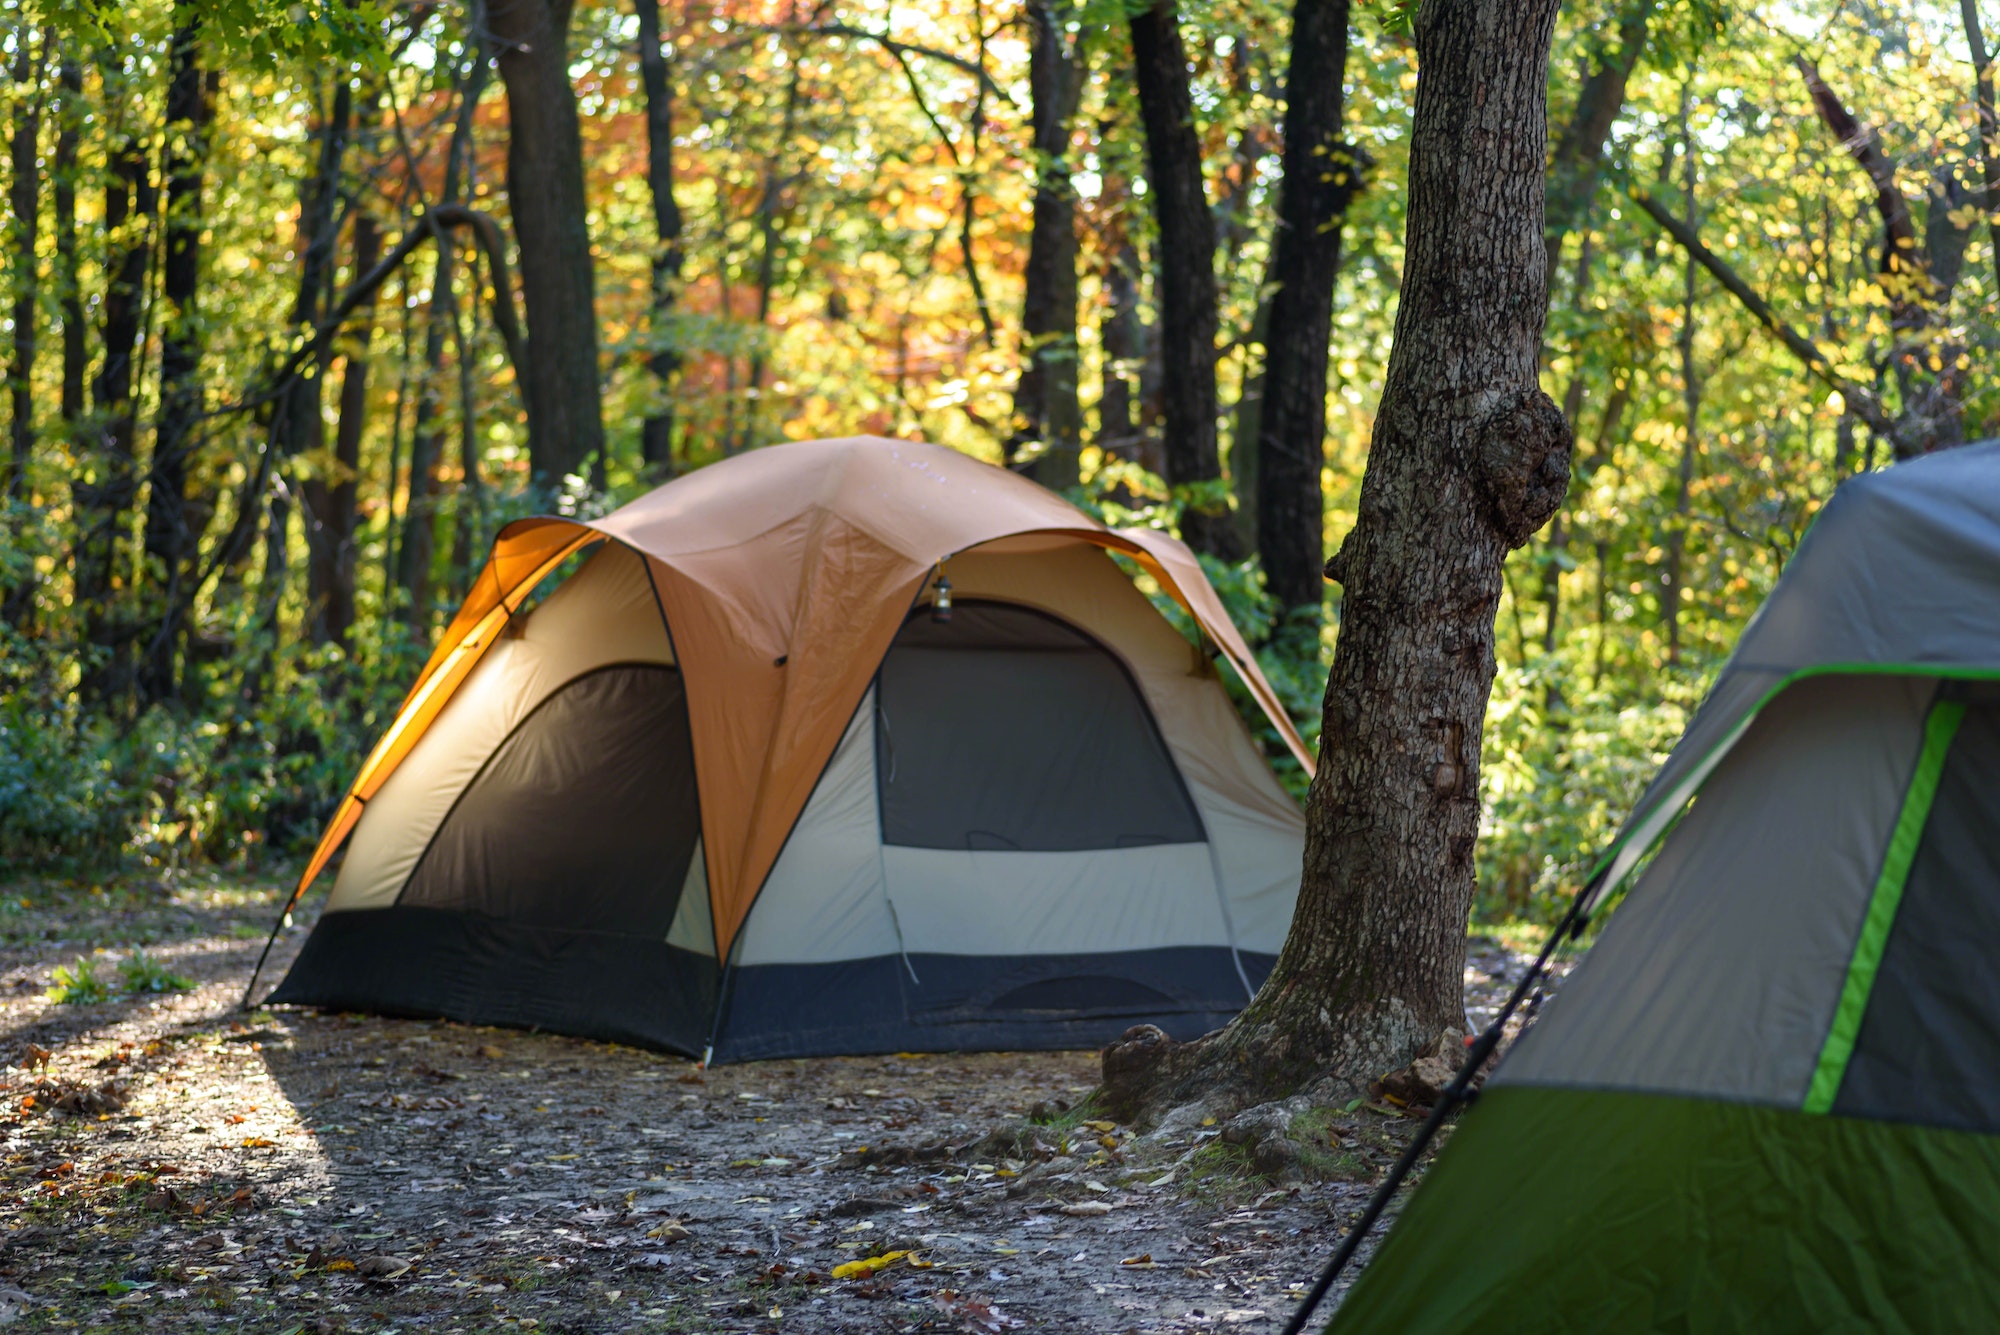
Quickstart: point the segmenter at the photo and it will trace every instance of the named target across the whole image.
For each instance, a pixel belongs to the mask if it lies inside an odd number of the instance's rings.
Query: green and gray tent
[[[2000,559],[2000,442],[1917,460],[1845,482],[1823,510],[1681,741],[1626,822],[1595,895],[1628,892],[1586,957],[1497,1071],[1333,1321],[1334,1331],[2000,1331]]]

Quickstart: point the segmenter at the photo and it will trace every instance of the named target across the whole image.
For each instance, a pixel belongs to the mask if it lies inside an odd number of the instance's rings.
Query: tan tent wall
[[[643,558],[616,544],[606,544],[529,615],[516,621],[465,679],[416,747],[379,788],[372,813],[355,831],[328,904],[329,911],[382,908],[394,903],[452,806],[508,736],[556,690],[592,669],[618,663],[675,663]]]
[[[776,446],[727,460],[678,480],[589,525],[547,518],[509,525],[397,719],[372,754],[314,854],[294,898],[303,892],[356,823],[361,804],[374,797],[497,637],[513,608],[569,554],[603,534],[645,555],[687,680],[703,814],[703,848],[718,944],[725,953],[907,610],[941,560],[999,538],[1053,531],[1134,555],[1188,610],[1241,674],[1303,764],[1311,760],[1191,554],[1167,535],[1146,531],[1115,534],[1026,479],[941,447],[873,437]]]

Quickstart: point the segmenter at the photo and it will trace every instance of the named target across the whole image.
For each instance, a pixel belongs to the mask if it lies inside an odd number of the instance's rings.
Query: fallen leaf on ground
[[[645,1232],[646,1237],[670,1243],[686,1239],[692,1236],[691,1231],[677,1219],[671,1219]]]
[[[910,1254],[905,1250],[894,1250],[875,1256],[835,1266],[831,1272],[834,1279],[867,1278],[892,1265]]]
[[[1108,1202],[1094,1201],[1084,1201],[1062,1206],[1061,1213],[1071,1216],[1098,1216],[1110,1214],[1113,1208]]]
[[[410,1270],[413,1264],[411,1260],[391,1254],[371,1254],[354,1263],[352,1268],[361,1275],[385,1279],[397,1278]]]

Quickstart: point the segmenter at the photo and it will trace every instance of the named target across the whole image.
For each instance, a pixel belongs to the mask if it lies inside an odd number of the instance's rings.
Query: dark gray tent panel
[[[596,670],[570,682],[537,708],[499,748],[457,802],[422,857],[397,903],[477,913],[522,924],[663,939],[673,921],[701,831],[685,694],[679,671],[666,665],[621,665]]]
[[[877,765],[883,841],[892,846],[963,850],[1068,851],[1204,841],[1200,819],[1132,676],[1102,644],[1056,618],[1025,608],[990,602],[961,602],[949,623],[936,622],[922,609],[907,622],[884,660],[877,689]]]

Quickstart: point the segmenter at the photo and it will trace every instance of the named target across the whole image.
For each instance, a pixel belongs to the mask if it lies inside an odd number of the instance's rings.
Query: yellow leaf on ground
[[[275,1147],[276,1142],[268,1138],[255,1136],[243,1138],[242,1144],[243,1148],[270,1148]]]
[[[831,1270],[834,1279],[867,1278],[894,1264],[910,1254],[905,1250],[894,1250],[880,1255],[838,1265]]]
[[[1082,1123],[1088,1128],[1101,1132],[1110,1132],[1116,1129],[1116,1123],[1102,1120],[1092,1120]]]

